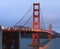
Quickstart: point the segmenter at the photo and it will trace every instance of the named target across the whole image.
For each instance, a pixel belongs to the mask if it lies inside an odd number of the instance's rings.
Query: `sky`
[[[53,30],[54,30],[60,33],[60,21],[59,23],[60,17],[60,0],[0,0],[0,25],[7,27],[8,26],[13,26],[17,21],[18,23],[18,19],[19,21],[22,17],[23,16],[25,15],[28,10],[33,4],[34,3],[35,3],[39,2],[40,4],[40,8],[42,12],[43,18],[46,26],[48,26],[48,24],[52,24]]]

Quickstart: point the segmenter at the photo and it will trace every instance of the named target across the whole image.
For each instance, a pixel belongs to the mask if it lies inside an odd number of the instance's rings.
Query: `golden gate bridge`
[[[32,7],[27,11],[26,15],[23,16],[12,28],[11,27],[6,28],[6,29],[2,28],[2,32],[3,32],[3,39],[2,39],[2,49],[12,49],[11,47],[13,45],[13,49],[19,49],[19,35],[20,33],[32,33],[32,43],[31,46],[40,46],[40,33],[45,33],[46,35],[48,35],[48,39],[51,40],[54,37],[54,33],[52,29],[52,24],[49,24],[49,27],[48,30],[47,30],[44,28],[44,29],[41,29],[41,22],[40,19],[41,19],[41,10],[40,10],[40,3],[33,3],[33,13],[31,12],[30,13],[32,13],[32,15],[28,18],[29,17],[25,18],[27,14],[28,14]],[[19,23],[21,24],[20,22],[25,18],[25,19],[29,19],[22,26],[18,25]],[[27,26],[32,24],[32,27],[26,27],[26,24],[28,24]],[[30,22],[29,21],[32,18],[32,20]],[[30,24],[30,22],[33,22]],[[22,22],[23,23],[23,22]],[[28,22],[29,22],[29,23]]]

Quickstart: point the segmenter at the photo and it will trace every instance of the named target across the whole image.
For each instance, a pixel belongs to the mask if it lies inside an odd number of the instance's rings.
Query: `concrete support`
[[[48,40],[51,40],[52,38],[52,37],[49,33],[48,35]]]
[[[19,32],[17,31],[3,31],[2,44],[2,49],[19,49]]]
[[[21,41],[21,32],[19,30],[19,49],[21,48],[20,45],[21,47],[20,41],[21,43],[20,39]]]
[[[2,30],[0,30],[0,49],[2,49]]]

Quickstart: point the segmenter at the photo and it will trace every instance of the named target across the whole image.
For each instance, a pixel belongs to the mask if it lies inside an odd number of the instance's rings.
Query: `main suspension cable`
[[[23,26],[24,26],[28,23],[32,16],[32,14],[29,19],[25,22]]]
[[[29,12],[32,7],[33,6],[31,6],[24,16],[15,24],[12,26],[15,26],[25,18],[23,17],[27,17],[26,16]]]

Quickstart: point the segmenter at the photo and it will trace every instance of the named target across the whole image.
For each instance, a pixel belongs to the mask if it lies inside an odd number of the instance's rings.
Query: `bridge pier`
[[[19,49],[19,32],[17,31],[3,31],[2,36],[2,49]]]
[[[48,40],[51,40],[52,38],[52,37],[49,33],[48,35]]]
[[[32,36],[32,46],[40,46],[40,39],[39,34],[35,33],[33,33]]]
[[[2,49],[2,30],[0,28],[0,49]]]

